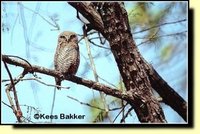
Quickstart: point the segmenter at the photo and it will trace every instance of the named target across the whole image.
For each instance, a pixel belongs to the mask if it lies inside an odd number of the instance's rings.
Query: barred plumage
[[[56,50],[55,56],[54,58],[54,62],[55,70],[56,70],[63,74],[63,75],[67,75],[68,74],[73,75],[77,72],[80,60],[79,49],[78,42],[78,38],[75,32],[65,31],[60,34],[58,38],[58,44]],[[61,85],[61,80],[57,78],[54,80],[56,81],[56,85]],[[58,89],[60,89],[59,87]]]

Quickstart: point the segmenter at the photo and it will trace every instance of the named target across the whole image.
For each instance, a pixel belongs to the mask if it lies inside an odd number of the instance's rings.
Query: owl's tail
[[[61,86],[61,80],[57,78],[55,78],[55,81],[57,86]],[[60,87],[57,87],[58,90],[60,90]]]

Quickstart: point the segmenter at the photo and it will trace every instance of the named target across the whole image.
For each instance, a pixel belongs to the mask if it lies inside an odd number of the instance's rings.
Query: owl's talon
[[[65,77],[63,74],[60,74],[60,78],[62,81]]]
[[[57,73],[60,79],[64,79],[64,75],[60,72]]]

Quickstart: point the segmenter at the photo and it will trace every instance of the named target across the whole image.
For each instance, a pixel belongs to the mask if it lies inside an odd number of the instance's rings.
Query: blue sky
[[[2,32],[2,54],[16,55],[28,60],[31,64],[53,69],[53,60],[56,47],[58,34],[64,31],[73,31],[79,34],[82,34],[82,24],[76,17],[76,10],[65,2],[22,2],[23,6],[27,8],[20,8],[20,5],[15,2],[4,2],[6,3],[1,3],[3,8],[1,10],[5,9],[7,14],[3,14],[2,21],[7,23],[10,29],[6,32]],[[169,37],[161,41],[162,46],[157,49],[154,47],[148,47],[144,45],[139,46],[140,51],[146,60],[152,64],[163,78],[187,100],[187,89],[181,90],[182,86],[179,79],[183,71],[179,68],[188,70],[186,66],[187,62],[186,56],[187,44],[187,39],[185,45],[185,53],[183,52],[174,56],[170,61],[158,66],[160,53],[159,49],[171,42],[179,42],[180,40],[174,40]],[[68,114],[70,113],[83,114],[87,115],[85,119],[76,121],[72,120],[57,120],[54,122],[87,122],[91,121],[91,117],[89,113],[89,108],[66,97],[71,96],[83,102],[89,103],[90,100],[93,96],[93,91],[96,97],[99,93],[80,85],[67,81],[63,81],[61,86],[69,86],[70,90],[65,90],[57,91],[56,96],[56,100],[54,110],[54,114],[58,114],[63,113]],[[16,86],[20,104],[32,106],[39,109],[43,114],[50,114],[54,88],[46,86],[34,81],[22,81]],[[119,81],[119,72],[116,63],[112,54],[105,56],[105,55],[110,53],[110,50],[107,50],[91,45],[92,56],[100,54],[100,58],[94,58],[96,68],[98,75],[116,86]],[[86,79],[95,80],[92,71],[85,63],[89,61],[84,39],[79,44],[81,55],[80,65],[78,70],[77,75]],[[14,123],[16,119],[11,109],[2,104],[2,123]],[[164,111],[168,122],[183,122],[183,120],[169,107],[163,104]],[[164,33],[169,33],[180,30],[183,26],[179,25],[170,25],[163,28]],[[55,83],[54,78],[41,74],[37,73],[37,76],[41,77],[43,82],[50,84]],[[18,76],[23,70],[22,68],[9,65],[9,69],[11,70],[13,77]],[[2,83],[1,88],[1,93],[2,101],[9,103],[5,93],[5,83]],[[56,22],[59,26],[61,30],[51,30],[55,29],[50,23],[54,24],[50,17],[55,15],[58,20]],[[1,69],[2,73],[2,79],[8,79],[8,75],[3,65]],[[32,120],[36,122],[44,122],[50,120],[36,120],[33,118],[34,112],[32,112]],[[37,15],[34,16],[32,10],[34,10],[37,9],[41,16]],[[27,107],[21,106],[25,117],[26,116]],[[173,16],[168,18],[168,21],[179,19]],[[132,122],[134,117],[129,117],[126,122]],[[158,2],[154,7],[161,8]],[[31,74],[26,76],[27,79],[33,77]],[[142,40],[135,40],[137,45]],[[25,40],[27,36],[29,43],[29,46]],[[187,30],[187,26],[184,22],[183,24],[186,30]],[[99,80],[101,83],[108,84],[101,80]],[[111,115],[117,115],[117,111]],[[107,43],[104,47],[109,47]],[[84,70],[89,71],[84,74]],[[137,122],[137,117],[133,120]],[[26,26],[26,30],[24,30],[24,25]],[[178,8],[174,12],[179,11]],[[179,46],[175,48],[179,49]],[[48,20],[47,22],[44,18]],[[118,121],[120,121],[119,117]]]

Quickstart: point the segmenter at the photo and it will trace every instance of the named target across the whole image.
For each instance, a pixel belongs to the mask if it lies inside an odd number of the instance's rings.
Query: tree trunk
[[[113,54],[118,66],[121,75],[127,91],[127,94],[134,98],[127,102],[132,105],[138,117],[139,121],[144,122],[166,122],[162,109],[153,94],[151,89],[155,89],[163,99],[163,103],[164,102],[170,106],[186,121],[187,121],[187,104],[182,97],[175,92],[158,74],[150,64],[148,64],[139,52],[131,34],[130,27],[128,21],[128,16],[123,4],[124,3],[112,2],[93,2],[95,3],[88,2],[84,2],[78,3],[70,2],[68,3],[78,10],[90,23],[90,28],[94,29],[98,31],[108,40]],[[171,100],[175,99],[175,103]]]
[[[151,70],[151,68],[148,64],[142,57],[137,48],[132,36],[129,25],[127,13],[124,8],[123,4],[115,3],[100,3],[96,6],[98,6],[98,10],[103,21],[104,27],[104,32],[106,37],[110,44],[112,52],[113,53],[124,82],[127,91],[134,97],[134,101],[128,102],[133,106],[136,113],[138,117],[141,122],[165,122],[165,118],[162,109],[159,104],[159,103],[154,96],[152,92],[152,87],[149,80],[146,70]]]

